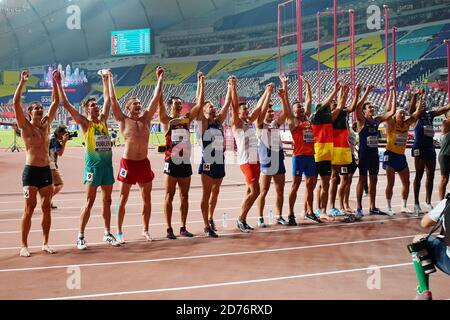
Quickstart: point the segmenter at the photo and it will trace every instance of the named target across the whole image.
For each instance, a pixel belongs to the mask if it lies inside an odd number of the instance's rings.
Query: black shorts
[[[440,166],[441,176],[447,176],[447,178],[450,174],[450,156],[444,155],[439,155],[439,162]]]
[[[23,187],[35,187],[41,189],[53,184],[52,174],[51,170],[49,166],[45,167],[39,167],[26,165],[23,171],[22,179]]]
[[[340,175],[353,175],[358,167],[356,163],[355,157],[352,157],[352,163],[348,165],[342,166],[341,165],[340,171]]]
[[[192,168],[191,164],[182,163],[180,164],[176,164],[169,160],[170,161],[165,161],[164,169],[164,173],[175,178],[181,178],[190,177],[192,174]]]
[[[316,162],[317,175],[318,175],[322,176],[320,177],[331,176],[332,170],[332,166],[331,161],[323,161],[319,162]]]

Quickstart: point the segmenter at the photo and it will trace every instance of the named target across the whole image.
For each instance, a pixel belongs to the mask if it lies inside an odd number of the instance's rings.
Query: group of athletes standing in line
[[[442,125],[442,148],[440,154],[441,180],[440,195],[443,199],[450,172],[450,105],[434,110],[425,110],[424,92],[413,92],[408,118],[404,109],[397,109],[396,89],[391,86],[384,115],[375,115],[375,106],[366,99],[373,88],[370,84],[361,97],[361,85],[356,86],[351,105],[346,105],[350,86],[337,82],[331,94],[312,111],[310,83],[304,79],[306,90],[305,105],[298,101],[289,104],[287,77],[281,76],[281,87],[276,91],[282,103],[282,112],[277,118],[270,102],[275,87],[273,83],[267,85],[255,108],[250,114],[247,103],[239,101],[236,77],[229,77],[227,93],[224,104],[219,113],[211,101],[205,100],[205,76],[199,72],[197,82],[196,104],[189,112],[182,114],[183,107],[181,97],[170,97],[168,114],[162,92],[164,69],[160,66],[156,70],[157,83],[149,106],[144,111],[138,97],[129,97],[125,107],[129,114],[124,114],[117,99],[111,72],[102,72],[104,103],[101,111],[95,98],[89,98],[82,102],[84,115],[80,114],[69,102],[62,86],[61,73],[54,71],[52,101],[47,115],[39,102],[31,103],[28,109],[29,119],[24,114],[21,103],[22,92],[29,76],[28,70],[22,71],[20,83],[14,97],[14,110],[26,147],[26,165],[22,176],[24,190],[25,208],[22,220],[22,245],[20,256],[29,257],[28,240],[32,216],[37,203],[37,193],[41,197],[43,240],[42,251],[56,253],[48,244],[51,223],[52,175],[49,165],[49,132],[60,102],[83,131],[86,150],[84,176],[83,180],[86,185],[86,202],[81,211],[77,248],[81,250],[86,249],[85,231],[99,186],[102,192],[102,213],[105,228],[103,240],[114,246],[125,243],[123,231],[126,204],[132,185],[138,184],[143,202],[142,215],[143,237],[150,241],[149,227],[153,173],[148,157],[149,125],[156,111],[166,133],[164,213],[167,227],[167,238],[176,240],[172,225],[173,200],[177,186],[179,190],[181,219],[180,236],[194,237],[186,228],[189,205],[188,198],[192,173],[190,131],[191,121],[198,121],[202,142],[202,160],[199,168],[203,189],[201,204],[205,235],[217,237],[214,213],[225,172],[225,142],[223,125],[231,108],[231,127],[236,143],[240,168],[244,175],[247,187],[237,222],[239,230],[246,233],[254,229],[247,222],[247,214],[256,201],[259,227],[265,227],[264,216],[265,200],[273,178],[276,195],[277,224],[297,226],[294,208],[303,174],[305,178],[306,188],[303,218],[322,223],[340,216],[347,223],[363,218],[362,195],[369,174],[369,214],[395,214],[391,202],[396,171],[402,182],[402,212],[408,212],[409,171],[405,155],[409,127],[415,125],[415,139],[411,154],[415,157],[416,177],[414,181],[415,213],[420,214],[419,194],[422,177],[426,170],[426,203],[430,209],[436,158],[433,122],[434,117],[447,113],[447,118]],[[111,196],[114,180],[111,145],[107,124],[111,108],[126,145],[117,177],[121,183],[117,217],[117,236],[111,233]],[[386,170],[388,182],[386,190],[388,209],[384,212],[377,208],[375,203],[377,179],[379,168],[378,143],[378,126],[386,121],[387,145],[383,164]],[[292,134],[294,148],[292,162],[293,181],[289,199],[289,212],[287,221],[282,217],[285,181],[284,152],[279,131],[286,123]],[[358,167],[360,173],[357,188],[357,207],[355,211],[349,206],[349,195],[353,175]],[[321,178],[316,197],[316,210],[313,209],[313,193],[316,188],[318,174]],[[356,122],[348,127],[349,115],[355,114]],[[339,194],[340,210],[335,208],[336,194]]]

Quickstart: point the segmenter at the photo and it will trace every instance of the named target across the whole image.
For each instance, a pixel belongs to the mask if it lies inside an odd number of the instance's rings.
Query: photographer
[[[424,228],[428,228],[434,226],[430,233],[426,236],[420,235],[416,236],[413,243],[407,247],[413,256],[413,263],[418,281],[418,287],[416,296],[416,300],[432,300],[432,295],[429,289],[429,274],[436,272],[434,265],[443,272],[450,275],[450,193],[448,193],[445,199],[440,202],[433,210],[423,217],[420,225]],[[438,226],[442,226],[441,235],[436,238],[430,235],[440,227]]]
[[[53,183],[54,188],[53,197],[63,188],[63,181],[59,172],[57,163],[58,157],[62,156],[64,152],[67,141],[71,139],[70,135],[65,126],[58,126],[50,137],[49,155],[50,159],[50,168],[52,173]],[[51,208],[55,209],[58,208],[51,203]]]

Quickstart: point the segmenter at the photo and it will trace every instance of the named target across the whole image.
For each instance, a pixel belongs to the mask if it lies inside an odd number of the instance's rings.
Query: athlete
[[[433,122],[434,118],[442,115],[450,111],[450,103],[449,105],[433,110],[426,110],[425,106],[422,106],[423,111],[419,115],[417,120],[412,125],[414,128],[414,143],[411,152],[414,159],[416,173],[414,181],[414,213],[417,215],[423,213],[420,204],[419,198],[422,179],[424,172],[426,172],[426,180],[425,184],[426,192],[426,205],[429,211],[433,209],[431,202],[434,181],[434,177],[436,166],[436,152],[433,138],[435,133]],[[413,114],[416,108],[416,102],[419,92],[414,92],[410,103],[409,114]],[[422,89],[420,92],[421,95],[426,94]]]
[[[388,206],[387,211],[388,215],[392,216],[396,213],[392,208],[391,200],[392,198],[396,172],[398,173],[402,184],[402,201],[401,212],[412,213],[407,207],[407,200],[409,193],[410,181],[409,177],[410,173],[405,155],[405,151],[408,137],[409,126],[416,121],[419,115],[422,111],[423,103],[422,98],[414,113],[408,118],[405,117],[405,110],[401,109],[397,110],[396,89],[392,88],[391,96],[393,100],[390,107],[394,112],[395,116],[386,121],[387,146],[384,155],[383,167],[386,171],[387,175],[387,184],[385,193]]]
[[[270,83],[266,86],[265,91],[259,100],[253,112],[249,114],[247,103],[237,101],[238,97],[237,92],[232,96],[237,100],[232,103],[232,111],[231,124],[234,138],[236,142],[240,168],[246,180],[247,190],[241,206],[241,213],[237,220],[237,226],[241,232],[246,233],[253,229],[246,221],[247,215],[251,207],[258,197],[260,192],[259,177],[260,179],[260,167],[258,155],[258,147],[255,128],[253,124],[258,118],[261,112],[263,106],[269,104],[271,95],[275,84]]]
[[[211,237],[218,237],[215,223],[213,217],[220,189],[225,173],[225,140],[223,124],[226,119],[232,99],[232,95],[236,85],[236,77],[228,77],[228,89],[224,105],[218,114],[215,105],[210,101],[206,101],[205,105],[197,118],[198,126],[201,135],[202,149],[202,159],[198,171],[201,175],[202,187],[201,209],[204,223],[204,233]]]
[[[441,129],[441,148],[439,156],[439,160],[441,173],[441,180],[439,188],[439,193],[440,199],[444,199],[446,188],[449,180],[450,170],[450,112],[447,112],[446,119],[443,121]]]
[[[115,183],[112,162],[112,155],[110,137],[107,124],[111,105],[109,90],[110,74],[102,74],[104,101],[103,108],[101,114],[96,98],[90,97],[82,102],[85,116],[81,115],[70,103],[65,93],[60,78],[56,82],[59,93],[65,108],[70,114],[76,123],[81,126],[84,136],[84,142],[86,147],[85,164],[83,179],[86,189],[86,202],[81,211],[80,224],[80,229],[77,241],[77,248],[80,250],[87,250],[87,244],[85,238],[85,229],[90,217],[92,208],[96,199],[97,190],[100,186],[102,193],[102,214],[104,221],[104,234],[103,241],[113,246],[118,246],[120,245],[110,231],[111,217],[111,197],[114,181]]]
[[[285,177],[286,171],[284,163],[284,152],[281,141],[280,132],[280,127],[284,124],[287,117],[290,112],[290,108],[287,93],[288,90],[287,85],[288,78],[285,76],[280,76],[282,86],[278,93],[282,103],[283,109],[279,117],[275,118],[275,113],[270,102],[270,95],[269,98],[269,103],[264,104],[261,113],[258,118],[257,123],[257,133],[259,141],[258,148],[260,163],[260,169],[261,173],[260,182],[260,193],[256,201],[259,215],[258,222],[259,227],[266,227],[264,220],[264,209],[267,194],[270,188],[271,182],[273,180],[276,193],[276,208],[278,216],[276,220],[277,224],[286,225],[289,223],[282,217],[282,210],[284,199],[284,195]]]
[[[161,95],[158,112],[160,121],[166,129],[166,146],[164,172],[165,174],[165,200],[164,207],[167,229],[167,238],[173,240],[177,239],[173,231],[172,224],[172,214],[173,208],[172,206],[177,184],[180,192],[180,203],[181,220],[180,235],[186,237],[191,237],[195,236],[186,229],[186,225],[189,205],[188,198],[192,173],[192,168],[190,159],[192,146],[190,140],[190,123],[197,118],[198,114],[204,105],[204,76],[200,71],[197,76],[197,101],[192,110],[182,115],[182,100],[178,97],[171,97],[169,101],[170,108],[170,115],[167,115],[162,93]]]
[[[143,225],[143,230],[142,235],[148,241],[152,240],[149,233],[149,224],[151,213],[151,199],[152,183],[154,176],[148,157],[148,144],[150,132],[149,125],[158,107],[160,99],[164,74],[164,70],[161,66],[156,69],[157,83],[151,100],[148,107],[142,113],[142,108],[140,100],[136,97],[130,97],[126,103],[127,115],[122,112],[118,102],[112,77],[109,73],[109,90],[113,113],[115,118],[119,125],[119,129],[124,139],[125,147],[123,156],[121,160],[117,180],[121,182],[120,197],[118,208],[118,216],[117,223],[118,233],[116,238],[120,244],[125,243],[123,232],[123,224],[125,213],[125,208],[131,187],[137,183],[139,186],[143,203],[142,213]]]
[[[379,166],[378,143],[378,128],[380,124],[393,117],[394,111],[391,107],[393,96],[393,88],[390,89],[389,97],[386,102],[386,111],[384,115],[375,116],[375,108],[372,102],[366,100],[370,92],[373,90],[374,86],[370,84],[367,88],[363,96],[358,103],[355,113],[357,122],[357,129],[359,141],[358,157],[359,161],[358,165],[360,174],[357,186],[357,200],[356,219],[361,219],[364,215],[362,207],[362,199],[364,187],[367,182],[367,177],[369,173],[369,200],[370,204],[368,213],[377,215],[386,213],[377,208],[375,203],[376,195],[376,187],[378,180]]]
[[[24,70],[21,74],[20,82],[14,96],[14,112],[18,127],[21,129],[21,133],[25,144],[26,154],[26,161],[22,176],[23,192],[25,200],[25,207],[21,223],[21,237],[22,245],[19,255],[22,257],[30,257],[31,255],[28,249],[28,236],[30,231],[33,213],[37,203],[37,194],[39,194],[41,201],[42,217],[41,224],[43,232],[43,243],[42,250],[53,255],[56,251],[48,245],[51,223],[51,201],[53,193],[53,186],[49,155],[49,140],[51,124],[55,118],[59,102],[59,98],[54,79],[61,76],[58,71],[53,72],[53,82],[52,101],[48,113],[44,116],[44,107],[38,102],[32,102],[28,108],[28,114],[30,121],[26,118],[22,108],[21,100],[23,89],[26,85],[30,74],[28,70]]]

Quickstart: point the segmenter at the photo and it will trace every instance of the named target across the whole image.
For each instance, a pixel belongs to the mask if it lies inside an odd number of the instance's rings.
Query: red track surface
[[[215,215],[220,237],[216,239],[204,237],[199,203],[201,195],[199,174],[193,176],[187,229],[199,236],[191,239],[166,240],[163,213],[163,158],[150,149],[151,161],[156,175],[152,197],[152,212],[150,232],[156,241],[144,242],[141,237],[140,199],[136,187],[132,193],[127,208],[124,233],[127,243],[119,248],[114,248],[102,243],[103,226],[100,209],[101,203],[98,198],[86,231],[89,250],[80,252],[75,247],[80,209],[84,202],[84,194],[81,182],[84,154],[82,149],[72,148],[60,159],[60,169],[66,184],[62,192],[53,201],[59,208],[53,211],[51,243],[59,252],[54,255],[41,253],[40,208],[35,213],[29,240],[32,257],[27,259],[18,257],[20,242],[20,220],[23,208],[23,199],[21,195],[21,174],[25,157],[24,153],[0,152],[0,163],[0,299],[46,299],[50,298],[119,299],[387,299],[410,299],[415,295],[416,279],[406,247],[416,233],[423,233],[416,218],[400,214],[392,218],[366,216],[363,222],[351,224],[333,223],[318,225],[305,221],[298,227],[271,226],[266,229],[257,229],[250,234],[242,234],[234,227],[245,188],[242,184],[243,178],[237,165],[227,165],[227,172]],[[431,276],[430,285],[435,299],[450,299],[450,279],[439,271]],[[81,288],[73,290],[67,288],[69,266],[80,266]],[[373,272],[368,269],[377,265],[381,276],[380,289],[368,290],[367,283]],[[380,208],[385,208],[384,191],[386,180],[384,175],[378,180],[377,203]],[[400,183],[397,177],[394,193],[393,204],[398,211],[400,205]],[[174,204],[174,226],[179,227],[178,197]],[[268,194],[266,212],[274,206],[274,190]],[[114,150],[114,165],[116,170],[122,151],[120,147]],[[222,228],[221,218],[223,212],[229,213],[228,228]],[[256,225],[256,207],[249,212],[249,224]],[[302,208],[304,187],[302,183],[296,208]],[[287,180],[291,181],[290,158],[286,158]],[[112,210],[117,202],[119,184],[115,184]],[[437,185],[440,177],[437,171],[433,203],[437,202]],[[351,196],[354,201],[356,182],[354,178]],[[412,186],[408,204],[412,207]],[[287,216],[287,195],[283,213]],[[285,193],[289,193],[291,183],[287,183]],[[422,202],[425,191],[422,187]]]

